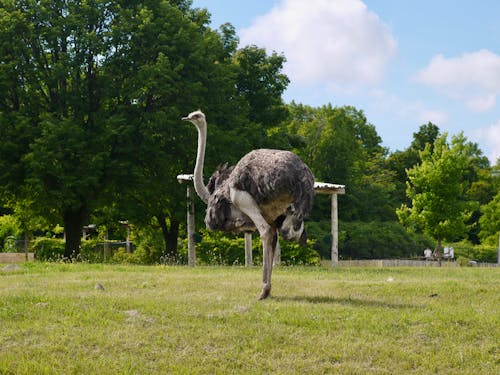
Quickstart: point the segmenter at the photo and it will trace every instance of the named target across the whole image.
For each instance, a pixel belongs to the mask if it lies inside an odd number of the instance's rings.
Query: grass
[[[253,374],[266,373],[281,374],[328,373],[351,374],[492,374],[500,372],[500,268],[276,268],[273,277],[273,297],[265,301],[257,301],[260,284],[260,269],[231,267],[183,267],[24,263],[19,270],[0,271],[0,374],[219,374],[234,373]],[[96,283],[103,284],[104,290],[95,289]]]

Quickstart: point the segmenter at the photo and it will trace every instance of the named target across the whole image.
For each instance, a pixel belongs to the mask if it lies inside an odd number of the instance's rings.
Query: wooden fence
[[[0,263],[18,263],[28,261],[34,261],[34,253],[30,252],[26,253],[22,252],[24,253],[0,253]]]
[[[461,263],[454,261],[442,260],[440,266],[440,262],[433,260],[389,259],[376,259],[372,260],[339,260],[339,267],[351,267],[355,266],[364,267],[440,267],[459,267]],[[497,263],[489,263],[471,262],[468,266],[479,267],[497,267]]]

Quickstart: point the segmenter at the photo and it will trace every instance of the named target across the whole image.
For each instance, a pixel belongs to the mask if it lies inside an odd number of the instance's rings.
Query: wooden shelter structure
[[[316,194],[323,194],[331,196],[331,233],[332,237],[331,254],[331,258],[332,266],[338,266],[338,195],[345,194],[345,185],[341,185],[322,182],[315,182],[314,189]],[[195,243],[194,239],[195,229],[195,223],[194,219],[195,211],[195,195],[194,188],[192,183],[194,178],[194,174],[182,174],[177,176],[179,183],[187,182],[187,225],[188,247],[188,265],[194,267],[196,263]],[[245,232],[245,265],[250,267],[253,263],[252,258],[252,232]],[[279,265],[280,259],[280,248],[277,246],[274,263]]]

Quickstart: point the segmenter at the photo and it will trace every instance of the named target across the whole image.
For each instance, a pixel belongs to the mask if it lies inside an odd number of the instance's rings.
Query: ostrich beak
[[[188,117],[182,117],[181,120],[185,121],[189,121],[191,119]]]

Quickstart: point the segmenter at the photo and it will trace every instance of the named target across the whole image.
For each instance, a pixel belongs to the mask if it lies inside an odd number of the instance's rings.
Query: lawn
[[[261,276],[259,268],[221,267],[189,267],[24,263],[19,270],[0,270],[0,374],[223,374],[230,373],[259,374],[263,373],[284,374],[334,373],[345,374],[500,374],[500,268],[373,268],[279,267],[274,271],[272,299],[257,301]]]

